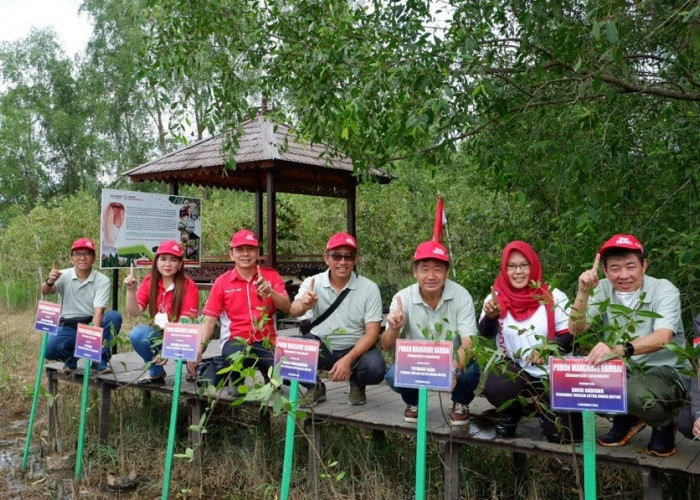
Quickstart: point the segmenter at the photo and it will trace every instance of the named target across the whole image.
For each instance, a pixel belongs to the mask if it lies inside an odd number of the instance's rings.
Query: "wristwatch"
[[[50,287],[52,287],[55,285],[55,281],[54,283],[49,283],[49,278],[47,277],[45,281],[45,284]]]
[[[630,342],[625,342],[623,345],[623,355],[626,357],[630,357],[634,355],[635,353],[635,349],[634,345]]]
[[[454,367],[453,367],[452,371],[453,375],[459,376],[462,372],[462,370],[458,368]]]

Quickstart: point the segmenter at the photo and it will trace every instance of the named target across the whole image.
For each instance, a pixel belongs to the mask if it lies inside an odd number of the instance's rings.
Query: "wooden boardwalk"
[[[470,406],[472,415],[468,425],[455,428],[448,423],[451,402],[449,393],[429,392],[428,435],[442,444],[445,467],[445,489],[447,498],[459,498],[459,449],[461,445],[482,446],[513,452],[516,468],[524,466],[528,453],[570,460],[575,452],[581,461],[582,447],[549,443],[544,437],[536,418],[527,419],[520,423],[515,439],[499,439],[495,434],[494,408],[483,398],[477,397]],[[341,383],[327,382],[327,400],[309,411],[305,424],[311,440],[309,458],[310,474],[317,485],[319,465],[317,457],[322,456],[322,424],[328,422],[372,430],[415,435],[417,424],[403,422],[403,413],[405,406],[398,395],[385,385],[371,386],[367,388],[367,404],[351,407],[347,402],[349,387],[347,382]],[[677,453],[669,458],[651,457],[645,452],[651,429],[646,428],[626,446],[615,448],[596,447],[597,464],[611,465],[642,470],[645,483],[645,498],[660,498],[660,473],[700,475],[700,443],[690,441],[676,433]],[[132,352],[113,355],[112,362],[114,373],[102,375],[92,374],[93,384],[100,390],[100,411],[99,440],[105,442],[109,434],[111,391],[126,388],[172,394],[175,362],[171,361],[165,365],[167,376],[165,384],[145,386],[132,385],[143,373],[143,360]],[[206,398],[200,395],[196,384],[184,381],[184,367],[180,398],[187,404],[190,423],[198,423]],[[48,363],[46,367],[50,392],[56,394],[59,381],[82,383],[82,368],[68,376],[61,373],[62,363]],[[596,435],[606,432],[611,424],[604,418],[596,417]],[[218,347],[213,341],[204,357],[218,355]],[[218,399],[224,403],[233,401],[224,389]],[[200,436],[195,432],[190,436],[194,445],[200,442]]]

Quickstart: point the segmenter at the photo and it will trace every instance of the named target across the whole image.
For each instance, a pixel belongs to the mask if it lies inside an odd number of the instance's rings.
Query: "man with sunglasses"
[[[318,368],[322,370],[328,370],[333,381],[349,380],[350,388],[348,403],[352,405],[360,405],[366,402],[365,389],[367,385],[379,384],[383,379],[385,368],[383,356],[375,346],[379,336],[382,317],[382,306],[380,293],[376,284],[365,277],[357,275],[354,271],[358,247],[354,237],[346,233],[335,233],[328,241],[324,257],[328,270],[306,279],[302,284],[290,310],[291,314],[298,317],[305,316],[312,324],[311,330],[303,337],[321,340]],[[308,385],[302,403],[306,408],[326,400],[326,389],[323,381],[317,380],[316,385]],[[316,321],[335,304],[336,308],[322,321]],[[339,300],[341,293],[345,295]]]
[[[41,286],[41,294],[48,295],[58,292],[60,297],[61,316],[57,334],[48,337],[45,353],[46,359],[64,362],[64,373],[71,374],[77,367],[77,359],[74,355],[78,323],[98,325],[103,328],[103,343],[101,361],[96,367],[99,374],[111,373],[109,362],[111,355],[110,343],[113,336],[119,333],[123,317],[116,311],[105,312],[109,300],[110,290],[110,279],[93,269],[96,255],[94,242],[87,238],[80,238],[72,244],[70,257],[73,267],[61,270],[52,267],[51,271]]]

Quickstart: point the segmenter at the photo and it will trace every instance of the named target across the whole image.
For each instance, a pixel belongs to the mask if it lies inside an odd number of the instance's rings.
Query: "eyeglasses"
[[[511,272],[514,271],[518,270],[527,271],[531,268],[529,263],[523,263],[521,264],[507,264],[507,270]]]
[[[86,259],[90,258],[94,256],[94,254],[90,252],[72,252],[71,256],[79,259],[82,258]]]
[[[336,262],[341,262],[339,261],[344,260],[350,262],[351,262],[355,260],[356,254],[352,253],[345,254],[335,253],[332,253],[328,254],[331,259]]]

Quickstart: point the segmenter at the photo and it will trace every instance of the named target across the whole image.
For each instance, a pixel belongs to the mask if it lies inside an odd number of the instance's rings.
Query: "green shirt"
[[[451,332],[453,340],[458,337],[463,339],[477,334],[475,311],[472,298],[465,288],[447,278],[444,285],[441,298],[436,309],[432,309],[422,298],[419,285],[416,283],[399,291],[392,300],[390,311],[398,308],[396,297],[400,295],[405,321],[405,325],[402,329],[407,339],[420,340],[445,340],[447,332]]]
[[[63,270],[55,285],[60,296],[61,314],[63,318],[73,318],[85,316],[93,316],[95,308],[106,308],[109,302],[110,290],[110,279],[93,269],[85,281],[81,281],[77,276],[74,267]]]
[[[634,339],[646,336],[661,328],[673,330],[674,334],[671,341],[681,347],[685,347],[685,338],[681,315],[680,295],[678,290],[669,280],[659,279],[645,275],[644,277],[638,304],[633,310],[646,311],[652,311],[662,317],[656,318],[642,317],[634,313],[627,315],[611,310],[610,305],[624,305],[617,296],[609,280],[604,278],[595,289],[589,300],[587,315],[589,323],[600,317],[604,326],[617,325],[626,330],[629,338]],[[668,349],[663,348],[652,353],[633,356],[630,360],[630,367],[670,366],[682,371],[688,367],[687,363],[679,361],[678,357]],[[601,314],[601,305],[609,300],[609,306]],[[606,342],[610,337],[612,332],[604,331]]]
[[[342,350],[354,347],[357,342],[365,333],[365,324],[373,322],[381,323],[382,317],[382,308],[381,297],[378,286],[370,280],[353,272],[346,288],[351,290],[334,312],[320,324],[314,327],[311,333],[322,340],[330,339],[330,349],[335,350]],[[340,294],[330,285],[329,271],[325,271],[307,279],[301,284],[296,298],[300,298],[309,289],[311,280],[315,280],[314,290],[318,297],[318,301],[312,309],[306,313],[303,317],[312,321],[326,311]]]

